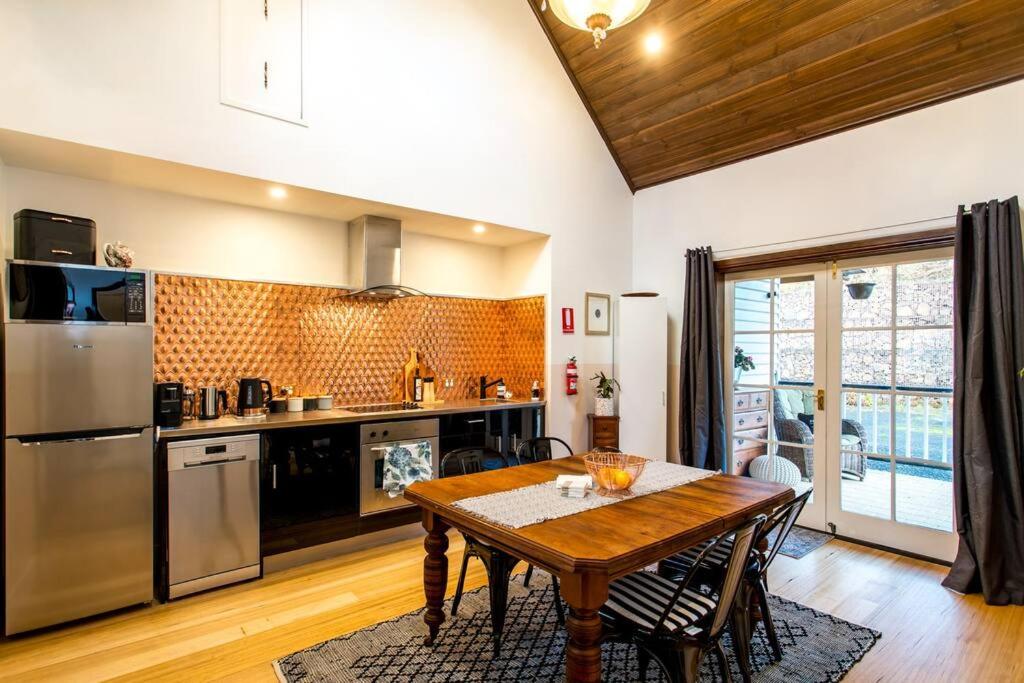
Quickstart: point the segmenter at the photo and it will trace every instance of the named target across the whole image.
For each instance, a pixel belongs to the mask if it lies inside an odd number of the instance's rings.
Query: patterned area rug
[[[290,683],[341,681],[395,682],[404,681],[564,681],[565,632],[556,622],[550,582],[538,571],[528,590],[522,587],[520,577],[513,582],[500,657],[492,657],[488,600],[485,587],[465,594],[457,618],[446,620],[433,647],[421,645],[426,630],[420,610],[320,644],[274,662],[280,680]],[[826,683],[840,680],[878,640],[880,633],[775,596],[770,596],[772,613],[785,655],[781,663],[772,663],[763,627],[759,627],[752,644],[754,680],[763,683]],[[640,681],[635,647],[607,643],[602,649],[605,681]],[[717,664],[713,655],[705,660],[701,681],[720,681]],[[660,669],[652,664],[646,681],[667,681]],[[730,651],[734,680],[741,680],[739,669]],[[446,614],[450,614],[450,601],[446,603]]]
[[[833,535],[802,527],[793,526],[790,532],[779,552],[795,559],[799,559],[827,543],[835,537]],[[777,532],[773,532],[769,537],[769,544],[773,543]]]

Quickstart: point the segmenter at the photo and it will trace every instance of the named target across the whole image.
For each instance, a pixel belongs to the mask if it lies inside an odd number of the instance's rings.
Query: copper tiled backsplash
[[[467,398],[477,395],[480,375],[505,378],[507,386],[519,397],[527,397],[533,381],[543,378],[545,302],[542,296],[505,301],[444,297],[417,297],[384,301],[360,299],[337,300],[340,290],[322,287],[274,284],[158,274],[155,279],[155,381],[183,381],[188,388],[212,384],[227,389],[234,401],[238,377],[269,378],[275,390],[291,384],[301,395],[332,394],[339,405],[401,400],[401,369],[413,347],[420,352],[422,361],[435,372],[437,398]],[[453,388],[444,388],[446,378],[456,381]]]

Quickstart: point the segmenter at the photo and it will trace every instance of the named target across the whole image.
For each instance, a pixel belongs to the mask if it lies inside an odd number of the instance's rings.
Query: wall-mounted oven
[[[393,498],[383,488],[385,454],[394,447],[417,448],[425,442],[430,446],[431,466],[434,478],[438,474],[440,458],[439,447],[439,423],[436,419],[427,419],[364,424],[360,426],[360,495],[359,508],[361,517],[412,505],[400,495]]]

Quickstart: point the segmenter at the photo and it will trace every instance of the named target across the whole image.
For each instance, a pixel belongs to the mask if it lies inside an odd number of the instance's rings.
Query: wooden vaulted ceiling
[[[595,49],[590,34],[563,25],[551,11],[540,11],[541,0],[528,0],[631,188],[637,190],[874,121],[881,118],[1024,77],[1024,0],[653,0],[645,14],[627,26],[612,31],[600,49]],[[660,34],[665,47],[655,56],[646,53],[643,40],[652,33]]]

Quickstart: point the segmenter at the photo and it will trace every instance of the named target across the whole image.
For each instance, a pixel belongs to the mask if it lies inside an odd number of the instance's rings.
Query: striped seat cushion
[[[609,587],[609,595],[604,607],[616,616],[643,628],[654,629],[678,587],[673,581],[649,572],[637,572],[613,581]],[[665,622],[665,627],[672,632],[694,624],[712,612],[716,606],[715,600],[694,591],[686,590],[676,602]]]
[[[699,554],[712,544],[717,539],[710,539],[687,549],[668,558],[662,562],[662,566],[669,575],[681,575],[687,573],[696,561]],[[733,549],[733,538],[728,538],[707,555],[702,563],[702,567],[712,569],[720,569],[726,566]]]

